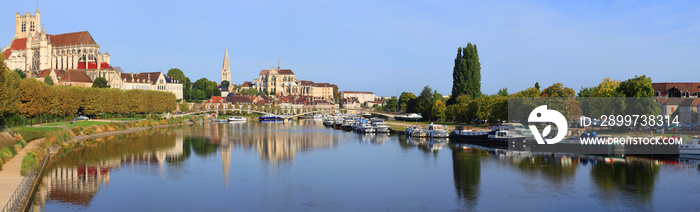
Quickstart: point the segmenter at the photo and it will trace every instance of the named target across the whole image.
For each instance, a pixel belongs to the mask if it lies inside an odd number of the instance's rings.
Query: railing
[[[30,194],[32,194],[33,186],[36,179],[39,175],[41,168],[48,159],[48,155],[44,155],[39,163],[32,165],[27,174],[23,178],[19,185],[3,208],[1,212],[13,212],[22,210],[25,206],[30,198]],[[39,168],[34,167],[37,164]]]

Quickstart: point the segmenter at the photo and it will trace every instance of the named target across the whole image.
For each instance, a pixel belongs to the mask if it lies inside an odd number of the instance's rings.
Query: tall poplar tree
[[[455,98],[456,98],[460,95],[468,95],[474,98],[481,96],[481,76],[480,71],[481,69],[476,45],[470,43],[465,47],[459,47],[457,56],[455,59],[455,64],[453,70],[453,85],[451,98],[449,102],[453,103]]]

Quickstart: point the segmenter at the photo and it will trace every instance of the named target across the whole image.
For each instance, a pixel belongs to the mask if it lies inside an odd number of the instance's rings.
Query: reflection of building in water
[[[55,168],[49,168],[41,183],[37,194],[35,198],[36,205],[43,205],[48,200],[52,200],[69,203],[76,206],[83,206],[88,207],[93,198],[98,191],[101,185],[109,186],[110,180],[110,170],[114,168],[119,168],[123,165],[131,165],[143,163],[149,164],[156,163],[162,168],[166,160],[178,157],[183,154],[183,140],[182,135],[175,136],[175,145],[168,148],[164,148],[138,153],[128,153],[120,156],[101,158],[89,158],[100,160],[97,162],[76,164],[57,164]],[[102,151],[111,143],[107,142],[97,147],[86,147],[92,148],[96,151]],[[62,159],[70,161],[71,157],[81,157],[81,151]],[[34,207],[35,210],[40,210],[42,207]]]
[[[262,125],[254,124],[227,124],[208,123],[204,124],[200,127],[195,126],[182,129],[185,136],[204,137],[211,139],[211,143],[221,145],[222,150],[222,162],[225,173],[223,174],[228,174],[228,167],[230,163],[230,152],[232,148],[254,149],[259,155],[262,160],[271,161],[275,162],[292,160],[297,152],[320,148],[331,148],[337,146],[337,136],[326,132],[315,132],[312,130],[308,130],[303,126],[291,124],[287,125],[279,124],[266,124]]]
[[[231,148],[227,141],[226,143],[222,145],[221,149],[221,153],[223,170],[223,174],[225,185],[228,189],[229,181],[230,162],[231,152]]]

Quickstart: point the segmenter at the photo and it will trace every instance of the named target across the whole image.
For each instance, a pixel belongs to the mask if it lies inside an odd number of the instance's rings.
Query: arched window
[[[659,97],[660,96],[660,92],[658,91],[656,91],[655,94],[656,97]],[[699,91],[699,93],[700,93],[700,92]]]
[[[688,91],[686,91],[684,97],[689,98],[690,95]]]

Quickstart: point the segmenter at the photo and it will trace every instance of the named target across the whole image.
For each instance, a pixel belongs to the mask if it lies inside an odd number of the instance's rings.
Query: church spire
[[[221,75],[221,82],[226,81],[227,81],[231,82],[231,78],[229,61],[229,57],[227,49],[226,48],[224,58]]]
[[[279,71],[280,67],[280,59],[278,56],[278,63],[277,68]]]

